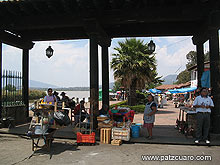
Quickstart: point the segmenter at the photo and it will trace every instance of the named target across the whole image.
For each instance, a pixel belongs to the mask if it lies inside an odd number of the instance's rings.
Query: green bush
[[[2,102],[6,102],[4,104],[10,105],[11,104],[16,104],[20,101],[22,101],[22,91],[20,90],[10,92],[12,91],[8,91],[7,94],[6,96],[6,92],[5,89],[2,93]],[[29,100],[34,100],[42,98],[45,96],[46,96],[46,92],[41,90],[29,90]]]
[[[41,90],[29,90],[29,99],[31,100],[38,99],[42,98],[46,96],[46,92]]]
[[[147,100],[147,98],[148,94],[146,93],[141,92],[137,90],[136,93],[136,99],[137,105],[144,104],[146,104]]]
[[[134,110],[136,113],[144,113],[145,105],[141,104],[143,105],[130,106],[130,109]]]
[[[119,106],[126,105],[127,105],[127,100],[123,101],[122,101],[116,104],[115,104],[110,105],[111,110],[114,106],[115,108],[115,105]]]
[[[145,105],[143,104],[138,105],[134,106],[131,106],[127,105],[127,101],[122,101],[122,102],[115,104],[111,105],[110,108],[114,108],[115,106],[116,105],[122,107],[126,107],[130,108],[130,109],[135,111],[137,113],[143,113],[145,108]]]

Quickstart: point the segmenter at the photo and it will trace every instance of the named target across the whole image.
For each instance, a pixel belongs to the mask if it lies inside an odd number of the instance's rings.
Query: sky
[[[35,42],[34,47],[30,51],[30,70],[29,74],[31,80],[34,80],[55,85],[59,87],[89,87],[89,40],[70,40],[68,41],[53,41]],[[192,36],[183,36],[179,37],[153,37],[156,47],[157,70],[159,75],[164,77],[170,74],[177,74],[185,69],[186,59],[186,54],[190,51],[195,51],[196,47],[192,44]],[[21,71],[22,65],[22,50],[3,44],[3,69],[17,71]],[[122,41],[126,38],[119,38],[111,40],[113,41],[109,50],[109,61],[111,61],[111,54],[115,53],[114,47],[118,45],[118,41]],[[45,52],[46,48],[50,45],[54,50],[54,55],[50,58],[46,57]],[[101,47],[99,47],[99,84],[101,84]],[[114,82],[113,72],[110,68],[109,79],[110,77],[110,82]],[[150,38],[137,38],[144,40],[145,43],[147,43],[152,39]],[[204,44],[204,51],[207,52],[208,50],[208,42]]]

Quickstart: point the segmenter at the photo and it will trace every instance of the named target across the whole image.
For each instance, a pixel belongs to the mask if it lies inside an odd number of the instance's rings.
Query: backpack
[[[61,127],[62,125],[66,126],[70,124],[70,120],[69,116],[65,113],[61,111],[56,111],[58,112],[54,112],[54,119]]]

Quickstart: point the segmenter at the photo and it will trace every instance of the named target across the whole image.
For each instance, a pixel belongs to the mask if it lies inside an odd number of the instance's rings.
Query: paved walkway
[[[158,108],[158,112],[156,114],[155,121],[155,125],[171,125],[169,126],[173,125],[173,127],[176,123],[176,120],[179,114],[179,108],[175,108],[173,103],[170,100],[165,107],[164,105],[164,108]],[[143,123],[143,114],[135,114],[134,122],[137,123]]]
[[[31,141],[25,137],[21,137],[12,135],[4,135],[0,134],[0,164],[5,165],[28,165],[32,164],[36,165],[40,165],[44,164],[49,165],[113,165],[130,165],[159,164],[185,164],[206,164],[208,165],[213,164],[217,165],[220,161],[219,152],[220,154],[220,146],[210,146],[212,147],[202,146],[179,145],[175,145],[143,144],[128,144],[124,143],[120,146],[113,146],[109,144],[101,144],[94,146],[78,146],[75,144],[75,140],[61,139],[55,139],[50,152],[41,149],[37,150],[32,156],[31,145]],[[159,160],[163,158],[163,156],[177,156],[183,159],[185,155],[196,158],[197,154],[199,159],[203,159],[203,161],[195,161],[190,160],[180,161],[175,161],[173,160],[160,162],[160,161],[142,161],[142,155],[150,156],[152,155],[161,156]],[[211,156],[212,161],[205,161],[205,156]]]
[[[190,137],[186,138],[184,134],[179,133],[178,130],[174,129],[176,119],[178,116],[179,110],[178,108],[174,108],[174,105],[170,102],[169,101],[168,105],[161,109],[157,112],[156,117],[155,127],[153,129],[153,133],[154,139],[150,140],[146,140],[147,133],[146,129],[142,128],[141,129],[141,133],[140,131],[141,137],[139,138],[131,138],[130,142],[135,143],[150,143],[159,144],[157,143],[164,144],[179,144],[190,145],[194,145],[194,141],[193,137]],[[59,130],[54,134],[55,138],[74,139],[76,139],[76,134],[73,133],[73,129],[72,125],[67,127]],[[26,133],[28,129],[28,124],[20,126],[10,129],[4,128],[0,129],[0,133],[14,134],[17,135],[26,135]],[[211,134],[211,145],[220,145],[220,135],[217,135]],[[134,122],[138,123],[142,123],[143,121],[143,114],[136,114],[135,117]],[[99,140],[98,133],[97,135],[97,140]],[[203,142],[201,145],[205,145]]]

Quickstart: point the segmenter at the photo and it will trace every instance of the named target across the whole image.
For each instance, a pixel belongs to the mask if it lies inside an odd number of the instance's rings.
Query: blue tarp
[[[176,89],[172,89],[174,90],[168,90],[171,94],[178,93],[180,92]]]
[[[204,72],[203,73],[201,79],[201,83],[202,87],[210,88],[210,71],[206,71]]]
[[[155,89],[149,89],[150,92],[155,94],[158,93],[163,93],[161,91],[154,88]]]
[[[191,87],[189,88],[184,88],[171,90],[167,90],[171,93],[183,93],[195,91],[197,88],[198,87]]]

